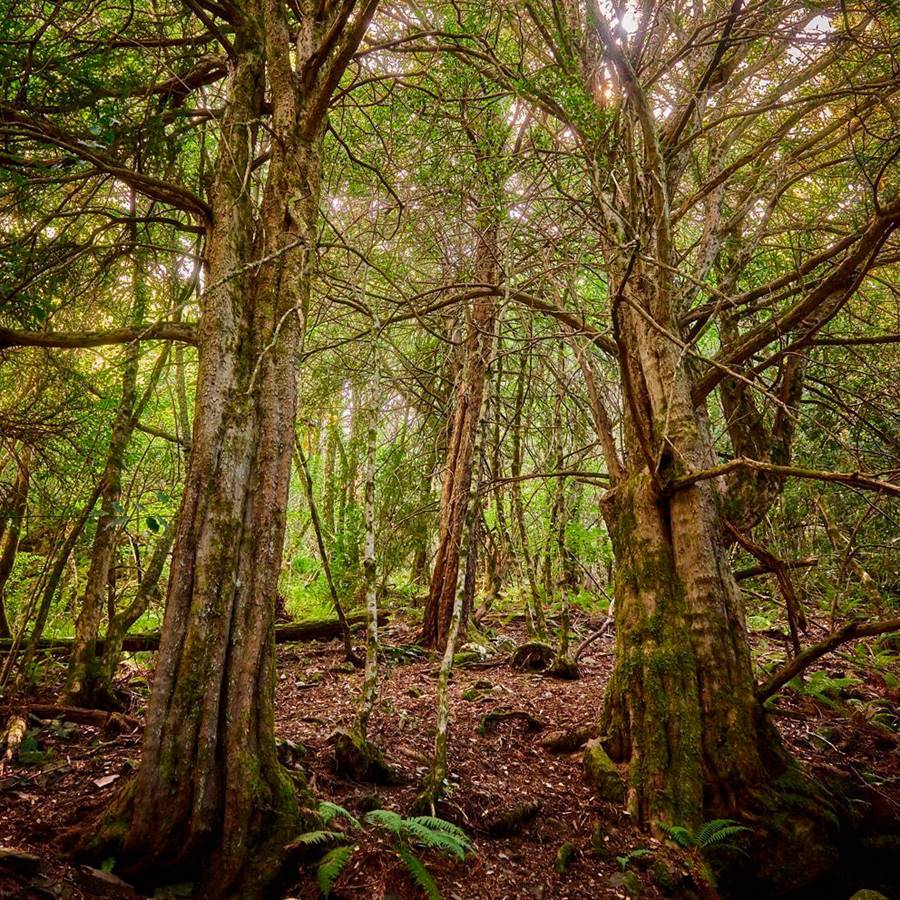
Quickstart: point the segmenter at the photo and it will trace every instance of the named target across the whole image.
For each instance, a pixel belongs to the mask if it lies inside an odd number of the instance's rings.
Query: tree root
[[[477,729],[478,734],[484,736],[498,722],[506,720],[517,719],[525,721],[527,731],[540,731],[546,727],[546,723],[524,710],[515,710],[500,708],[486,713],[482,718]]]
[[[336,772],[355,781],[385,785],[397,784],[400,780],[398,772],[386,762],[383,752],[374,744],[352,732],[346,731],[336,731],[329,740],[334,744],[334,767]]]

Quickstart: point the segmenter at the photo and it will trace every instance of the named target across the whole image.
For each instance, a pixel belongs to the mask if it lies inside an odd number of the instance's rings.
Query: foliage
[[[291,847],[306,846],[311,847],[337,843],[319,862],[316,875],[317,882],[324,896],[328,897],[336,881],[360,844],[349,842],[350,836],[356,834],[361,838],[368,826],[388,834],[392,842],[391,850],[406,868],[410,876],[430,900],[439,900],[440,894],[436,883],[420,857],[421,853],[436,853],[463,861],[472,849],[471,842],[464,831],[452,823],[435,816],[405,817],[391,810],[375,809],[366,814],[362,822],[351,814],[346,808],[328,801],[321,801],[316,809],[323,826],[341,818],[348,826],[346,830],[311,830],[300,835],[292,842]]]

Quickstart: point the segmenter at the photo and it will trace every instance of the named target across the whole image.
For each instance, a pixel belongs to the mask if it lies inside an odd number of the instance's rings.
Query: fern
[[[333,840],[341,840],[345,839],[344,833],[336,831],[326,830],[315,830],[301,834],[293,841],[287,845],[287,849],[293,849],[300,846],[315,846],[328,843]]]
[[[464,830],[451,822],[434,816],[423,815],[411,818],[406,821],[423,825],[433,831],[438,831],[447,833],[454,837],[460,842],[468,846],[470,842],[468,836]]]
[[[683,826],[671,826],[663,823],[662,827],[671,840],[678,846],[686,849],[695,845],[695,838],[691,831]]]
[[[403,824],[404,830],[407,836],[411,836],[428,849],[442,850],[460,859],[464,859],[467,851],[467,846],[451,834],[429,828],[408,818]]]
[[[317,810],[318,814],[321,819],[323,824],[326,825],[333,819],[338,817],[343,818],[354,828],[360,828],[360,822],[350,812],[340,805],[332,803],[328,801],[320,801]]]
[[[701,849],[713,846],[720,846],[726,843],[731,838],[740,833],[749,831],[750,829],[731,819],[714,819],[704,823],[694,837],[694,844]]]
[[[356,845],[341,845],[328,852],[322,859],[317,869],[316,878],[317,883],[324,897],[329,897],[331,890],[356,848]]]
[[[396,853],[404,863],[410,874],[416,883],[423,891],[428,900],[441,900],[440,892],[434,879],[420,860],[407,848],[398,844],[395,848]]]
[[[399,836],[403,832],[404,821],[403,817],[393,811],[382,809],[377,809],[368,813],[365,817],[365,823],[378,825]]]

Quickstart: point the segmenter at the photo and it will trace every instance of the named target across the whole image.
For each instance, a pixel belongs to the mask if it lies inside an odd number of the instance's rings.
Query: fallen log
[[[118,712],[51,704],[31,704],[28,709],[29,714],[41,720],[53,720],[57,719],[78,724],[94,726],[118,733],[139,728],[141,723],[138,719]]]
[[[334,640],[341,637],[341,626],[338,619],[307,622],[302,622],[277,626],[275,630],[276,644]],[[159,648],[160,633],[129,634],[125,637],[122,646],[122,650],[128,652],[153,651]],[[45,638],[38,641],[37,650],[54,654],[70,654],[73,642],[72,638]],[[351,628],[364,625],[366,617],[359,615],[347,618]],[[13,644],[13,639],[0,639],[0,653],[8,652]],[[97,655],[102,654],[105,641],[99,638],[96,647]],[[379,617],[379,625],[384,624],[389,616],[382,613]],[[16,643],[20,646],[27,643],[26,637]]]

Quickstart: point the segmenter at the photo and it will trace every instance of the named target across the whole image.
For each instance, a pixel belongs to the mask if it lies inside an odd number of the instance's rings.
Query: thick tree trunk
[[[114,856],[123,875],[144,882],[190,880],[204,897],[262,896],[285,863],[285,846],[300,828],[298,801],[289,777],[277,762],[274,732],[274,613],[283,544],[297,397],[295,350],[308,307],[321,177],[321,145],[327,101],[374,11],[375,2],[300,15],[299,33],[293,42],[284,5],[267,0],[242,4],[235,28],[234,50],[212,194],[213,216],[206,243],[207,285],[201,304],[198,382],[190,465],[184,490],[170,574],[166,613],[138,773],[105,813],[97,836],[83,836],[81,851]],[[272,109],[266,180],[258,209],[251,180],[258,120],[266,94]]]
[[[635,820],[648,825],[658,820],[697,826],[707,814],[736,814],[752,792],[763,787],[782,756],[756,696],[741,598],[726,552],[721,503],[716,487],[709,482],[668,494],[666,481],[685,470],[701,470],[712,457],[711,443],[702,417],[691,401],[690,380],[677,348],[637,316],[620,313],[619,340],[636,351],[624,357],[627,423],[631,446],[630,471],[605,498],[605,513],[616,556],[617,661],[604,708],[602,724],[612,758],[628,762],[628,806]],[[657,449],[652,469],[645,464],[652,437]]]

